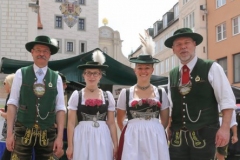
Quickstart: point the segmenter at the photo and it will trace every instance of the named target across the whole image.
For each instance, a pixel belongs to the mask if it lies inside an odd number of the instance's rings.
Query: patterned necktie
[[[43,72],[41,68],[40,67],[36,73],[40,76],[43,75]]]
[[[189,81],[189,71],[190,71],[188,67],[186,66],[188,65],[184,65],[182,68],[182,84],[187,84]]]

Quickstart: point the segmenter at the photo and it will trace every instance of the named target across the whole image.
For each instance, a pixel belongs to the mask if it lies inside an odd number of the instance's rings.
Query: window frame
[[[227,57],[222,57],[224,58],[217,59],[217,63],[223,68],[224,72],[226,75],[226,77],[228,73],[227,70],[228,72],[227,63]],[[227,64],[222,64],[225,63]]]
[[[62,39],[58,38],[54,38],[57,40],[59,49],[57,53],[62,53]]]
[[[75,54],[76,52],[76,44],[75,40],[70,39],[66,39],[65,42],[65,53],[68,54]],[[74,45],[72,47],[73,51],[68,51],[68,43],[72,43]]]
[[[79,41],[79,54],[82,54],[87,52],[87,41],[81,41],[83,40]],[[84,44],[84,48],[85,47],[83,52],[81,52],[82,50],[82,46],[80,45]]]
[[[86,19],[84,18],[78,18],[78,31],[86,31]],[[83,26],[85,28],[81,29],[80,28],[80,24],[79,24],[81,19],[82,21],[83,20],[84,23]]]
[[[57,29],[63,29],[63,25],[64,27],[63,22],[63,16],[61,15],[55,15],[54,18],[54,28]],[[56,25],[60,23],[57,23],[57,17],[59,17],[60,18],[61,16],[61,27],[56,27],[58,26]]]
[[[237,16],[233,18],[232,19],[232,35],[234,36],[240,34],[240,15]],[[234,24],[234,20],[237,19],[237,25],[236,26],[238,31],[236,32],[238,33],[233,33],[235,32],[234,28],[235,28]]]
[[[239,83],[240,81],[240,74],[239,70],[240,68],[240,53],[236,53],[238,54],[234,54],[233,57],[233,79],[234,83]],[[238,58],[239,59],[239,62],[236,62],[235,59],[238,59],[236,58],[235,57],[235,56],[239,56]],[[238,73],[239,75],[238,76],[238,80],[236,80],[236,73]],[[235,65],[239,65],[238,66],[236,69]]]
[[[81,5],[86,5],[86,0],[78,0],[78,4]],[[83,3],[80,2],[84,1],[83,2]]]
[[[226,5],[226,0],[216,0],[216,8],[219,8],[225,5]],[[222,2],[225,1],[225,3]],[[219,2],[220,2],[220,3],[219,4]]]
[[[194,30],[195,24],[195,16],[194,11],[190,13],[183,18],[183,27],[192,28],[190,29]]]
[[[224,22],[216,26],[216,41],[219,42],[224,40],[227,39],[227,32],[226,34],[227,31],[226,26],[226,22]],[[222,27],[220,29],[222,30],[219,32],[218,32],[219,27]],[[219,36],[217,35],[221,34],[221,39],[219,39]],[[224,34],[225,32],[225,36],[224,38]],[[225,31],[224,29],[225,27]]]
[[[183,5],[187,4],[190,0],[183,0]]]

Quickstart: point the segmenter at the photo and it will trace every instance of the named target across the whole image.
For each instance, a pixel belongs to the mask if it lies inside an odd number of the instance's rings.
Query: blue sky
[[[158,20],[162,20],[162,15],[171,9],[179,0],[121,0],[99,0],[99,27],[103,26],[102,22],[103,18],[108,18],[108,24],[107,26],[111,27],[114,31],[119,31],[121,40],[123,40],[122,46],[122,50],[123,54],[127,57],[127,55],[131,53],[131,50],[135,51],[140,45],[139,34],[140,33],[144,36],[144,29],[152,27],[154,23]]]

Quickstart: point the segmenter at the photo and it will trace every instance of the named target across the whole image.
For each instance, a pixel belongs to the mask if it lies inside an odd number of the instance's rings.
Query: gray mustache
[[[42,59],[46,60],[47,58],[44,56],[37,56],[37,59]]]

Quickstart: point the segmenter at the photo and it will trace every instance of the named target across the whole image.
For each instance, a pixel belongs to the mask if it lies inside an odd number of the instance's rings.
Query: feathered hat
[[[57,40],[55,39],[51,39],[47,36],[38,36],[34,39],[36,40],[31,42],[26,43],[25,47],[27,50],[27,51],[31,52],[31,51],[34,46],[34,45],[39,44],[48,46],[50,49],[51,55],[56,54],[58,52],[59,48],[57,44]]]
[[[96,49],[93,53],[92,57],[93,61],[90,61],[85,64],[81,65],[80,64],[77,68],[82,70],[87,69],[97,69],[106,70],[107,67],[108,69],[108,65],[103,65],[105,62],[105,57],[101,51],[97,50]]]
[[[143,54],[138,56],[139,57],[133,57],[128,60],[133,63],[148,64],[158,63],[160,62],[159,60],[152,57],[152,56],[154,49],[154,43],[151,36],[150,36],[146,30],[145,29],[145,34],[146,38],[145,38],[140,34],[139,33],[140,37],[140,41],[141,41]]]

